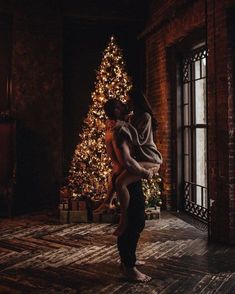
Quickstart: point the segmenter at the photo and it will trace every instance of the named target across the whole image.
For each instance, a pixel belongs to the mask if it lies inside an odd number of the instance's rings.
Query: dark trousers
[[[134,267],[136,260],[136,249],[140,234],[144,228],[145,224],[145,209],[144,196],[142,190],[141,181],[128,185],[128,189],[130,194],[130,201],[127,213],[127,220],[128,220],[126,229],[122,235],[118,237],[117,242],[118,249],[121,261],[126,267]]]

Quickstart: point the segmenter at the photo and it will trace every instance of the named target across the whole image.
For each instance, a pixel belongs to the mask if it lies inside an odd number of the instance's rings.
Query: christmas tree
[[[162,198],[163,182],[161,176],[158,174],[151,179],[142,179],[142,187],[145,198],[145,206],[148,207],[152,207],[161,206],[162,204]]]
[[[76,147],[69,172],[68,181],[68,187],[73,197],[85,197],[101,199],[105,197],[107,190],[108,178],[111,172],[111,161],[106,152],[105,139],[105,125],[106,117],[103,108],[105,103],[108,99],[117,98],[124,102],[126,101],[128,94],[132,87],[131,81],[126,72],[121,50],[116,43],[114,37],[113,36],[103,54],[102,60],[98,70],[95,84],[95,88],[92,94],[92,102],[89,108],[87,116],[85,119],[80,136],[80,141]],[[160,176],[156,176],[153,180],[142,180],[144,193],[147,207],[157,205],[161,205],[161,187],[162,180]]]
[[[111,39],[103,54],[103,57],[97,74],[94,91],[92,94],[92,102],[89,108],[87,116],[84,122],[80,136],[80,142],[77,146],[72,161],[68,179],[69,183],[69,189],[75,197],[85,196],[101,198],[104,197],[107,191],[107,181],[111,171],[111,162],[106,153],[105,138],[105,124],[106,118],[103,108],[104,104],[108,99],[117,98],[124,102],[126,101],[126,97],[132,86],[130,79],[125,71],[123,58],[121,49],[116,44],[114,37],[111,37]]]

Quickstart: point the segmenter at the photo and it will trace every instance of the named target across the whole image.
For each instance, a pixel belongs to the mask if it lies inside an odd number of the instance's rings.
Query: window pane
[[[206,58],[203,58],[201,61],[202,76],[202,77],[206,77]]]
[[[196,186],[196,204],[201,205],[202,207],[203,199],[203,190],[200,186]]]
[[[186,155],[184,157],[184,179],[185,181],[189,181],[191,180],[190,173],[190,169],[191,171],[190,166],[190,157]]]
[[[194,73],[194,77],[195,79],[199,79],[200,77],[200,60],[199,60],[195,62],[194,65],[194,71],[195,69]]]
[[[190,123],[190,116],[189,109],[189,105],[184,105],[184,125],[189,125]]]
[[[208,202],[207,204],[208,198],[207,193],[207,189],[204,189],[204,195],[203,202],[202,206],[208,208]]]
[[[184,154],[189,154],[190,152],[190,130],[189,128],[185,128],[184,131]]]
[[[205,79],[201,79],[196,81],[195,82],[195,103],[196,107],[195,111],[196,115],[196,124],[205,124],[206,122],[206,81]]]
[[[196,183],[199,185],[206,187],[207,185],[207,171],[206,154],[207,150],[206,145],[207,144],[206,139],[206,129],[199,128],[201,129],[196,129],[196,163]],[[201,198],[201,189],[197,188],[197,202],[198,204],[202,203]]]
[[[207,200],[207,189],[205,187],[197,186],[196,189],[196,202],[197,204],[207,208],[208,205]]]
[[[187,83],[183,85],[183,97],[184,99],[183,98],[184,103],[188,103],[189,99],[189,83]]]

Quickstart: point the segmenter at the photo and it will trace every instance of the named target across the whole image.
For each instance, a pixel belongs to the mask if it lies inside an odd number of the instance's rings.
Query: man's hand
[[[153,173],[152,169],[150,169],[148,170],[143,168],[142,171],[142,178],[147,179],[151,179],[153,177]]]
[[[142,172],[143,176],[143,178],[148,179],[152,179],[158,172],[159,167],[158,169],[158,167],[154,167],[149,169],[148,170],[143,168]]]
[[[124,119],[125,121],[130,123],[134,114],[132,110],[131,112],[130,112],[126,115],[125,115]]]

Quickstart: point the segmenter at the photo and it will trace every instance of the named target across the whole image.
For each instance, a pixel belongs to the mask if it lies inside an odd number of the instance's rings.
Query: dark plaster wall
[[[61,163],[62,153],[62,50],[62,31],[61,18],[56,6],[51,1],[50,5],[42,5],[39,0],[20,7],[16,7],[13,16],[13,41],[12,64],[12,83],[13,87],[12,102],[12,111],[17,120],[17,190],[16,205],[18,211],[36,210],[56,202],[58,197],[57,191],[61,179],[62,169]]]

